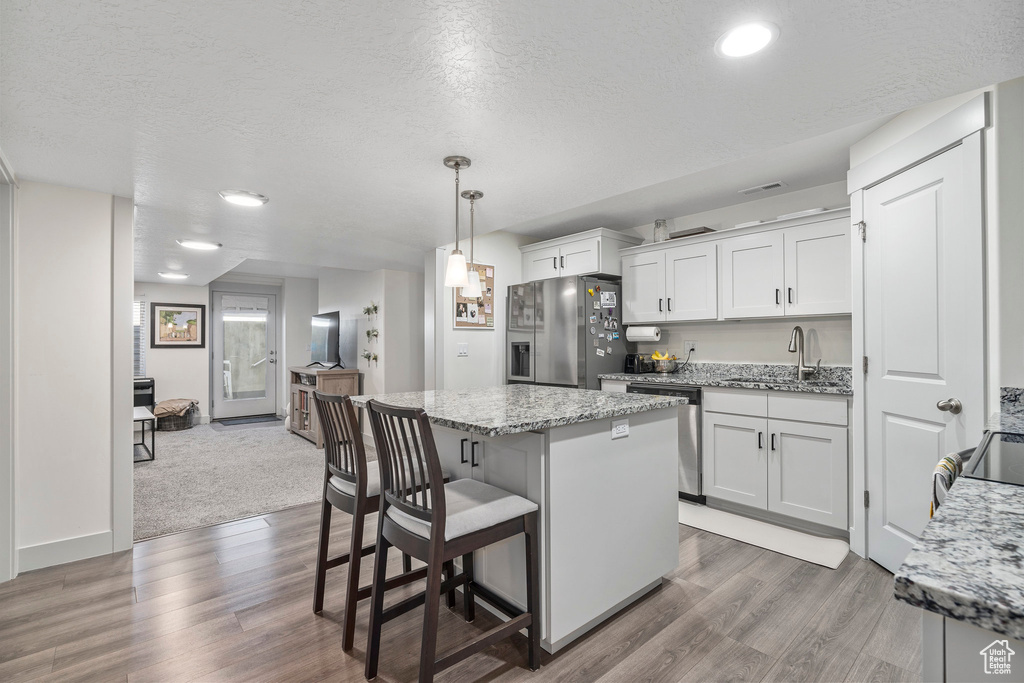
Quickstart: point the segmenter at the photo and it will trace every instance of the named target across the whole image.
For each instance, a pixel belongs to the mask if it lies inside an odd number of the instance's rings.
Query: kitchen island
[[[423,408],[429,416],[441,463],[453,479],[473,478],[531,499],[540,507],[540,616],[542,648],[553,653],[661,584],[662,578],[678,566],[678,500],[676,486],[679,398],[524,385],[487,388],[417,392],[353,397],[353,403],[363,408],[371,398],[397,406]],[[474,561],[476,580],[510,603],[525,609],[525,548],[520,536],[479,551]]]

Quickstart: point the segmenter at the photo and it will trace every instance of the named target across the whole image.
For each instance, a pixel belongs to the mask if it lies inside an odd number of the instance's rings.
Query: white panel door
[[[768,420],[768,510],[843,530],[848,527],[848,445],[847,430],[842,427],[777,420]]]
[[[665,268],[665,252],[659,251],[639,254],[630,254],[622,258],[622,276],[623,322],[627,324],[665,321],[666,317],[665,304],[666,279]]]
[[[842,314],[851,312],[851,279],[850,224],[847,217],[786,230],[784,235],[786,284],[785,299],[785,310],[787,315],[811,315]]]
[[[666,295],[666,321],[714,320],[718,317],[717,256],[717,244],[712,242],[671,248],[665,251]]]
[[[559,258],[560,276],[571,276],[598,272],[600,268],[600,240],[596,237],[560,246]]]
[[[705,412],[704,417],[703,442],[703,489],[707,496],[763,509],[767,509],[767,420],[762,418]]]
[[[559,248],[556,246],[523,253],[523,268],[522,281],[527,282],[558,277],[560,273],[559,262]]]
[[[771,317],[784,315],[783,290],[785,280],[783,231],[776,230],[724,240],[721,244],[723,276],[723,317],[728,318]]]
[[[871,498],[868,513],[868,556],[895,572],[928,522],[933,465],[945,455],[979,443],[985,418],[984,394],[983,297],[981,206],[980,133],[958,146],[863,192],[867,238],[864,247],[864,331],[869,370],[865,380],[867,481]],[[939,410],[937,402],[955,398],[964,406],[960,414]]]

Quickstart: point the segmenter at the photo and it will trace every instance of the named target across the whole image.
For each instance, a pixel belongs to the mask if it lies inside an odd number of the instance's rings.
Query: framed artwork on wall
[[[150,348],[205,348],[206,306],[201,304],[176,304],[155,302],[151,304],[150,327]]]
[[[494,330],[494,303],[495,299],[494,266],[479,264],[472,264],[474,268],[478,271],[481,282],[481,297],[477,298],[463,297],[461,288],[453,288],[454,324],[453,329],[469,329]]]

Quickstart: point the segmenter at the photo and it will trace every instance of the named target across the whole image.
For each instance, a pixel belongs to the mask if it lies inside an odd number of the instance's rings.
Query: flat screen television
[[[311,356],[311,365],[320,365],[331,367],[341,364],[339,341],[340,319],[340,312],[318,314],[312,317],[311,340],[310,348]]]

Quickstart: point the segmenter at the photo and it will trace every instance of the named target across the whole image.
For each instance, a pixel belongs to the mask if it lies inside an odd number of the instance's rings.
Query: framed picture
[[[155,302],[151,304],[150,325],[150,348],[205,348],[206,306],[201,304],[176,304]]]
[[[494,267],[481,264],[473,264],[480,276],[482,296],[478,298],[463,297],[461,288],[453,288],[454,323],[453,329],[467,329],[494,330]]]

